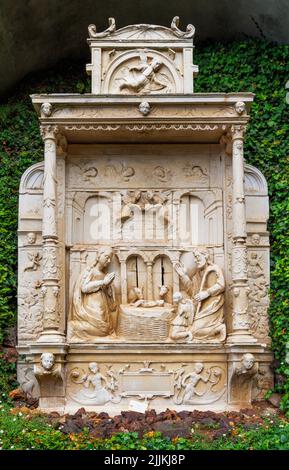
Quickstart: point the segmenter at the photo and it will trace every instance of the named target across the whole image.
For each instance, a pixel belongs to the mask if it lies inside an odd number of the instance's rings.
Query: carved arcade
[[[33,95],[32,100],[39,117],[44,145],[44,162],[32,166],[23,175],[20,186],[19,223],[18,346],[22,355],[18,367],[22,388],[32,396],[39,395],[41,409],[71,410],[81,406],[113,413],[130,408],[136,399],[145,407],[184,409],[221,409],[251,405],[252,397],[262,397],[271,382],[269,365],[271,358],[268,325],[269,248],[267,227],[268,201],[266,181],[258,169],[244,163],[244,138],[253,96],[249,93],[227,94],[193,94],[193,83],[198,67],[193,64],[193,40],[195,29],[189,24],[184,32],[179,27],[179,20],[175,16],[170,27],[138,24],[118,29],[112,17],[105,32],[97,32],[95,25],[89,25],[89,42],[92,58],[87,70],[91,76],[91,95]]]

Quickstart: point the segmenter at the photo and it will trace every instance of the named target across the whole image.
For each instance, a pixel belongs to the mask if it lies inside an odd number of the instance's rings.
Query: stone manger
[[[108,30],[98,33],[93,25],[88,26],[92,59],[86,70],[91,74],[92,94],[32,95],[33,104],[39,116],[44,145],[44,161],[27,169],[21,180],[19,207],[18,349],[21,355],[18,364],[19,381],[27,392],[40,398],[41,409],[72,411],[83,405],[88,409],[103,410],[114,413],[127,409],[226,409],[250,406],[252,399],[261,399],[272,384],[270,343],[268,329],[269,239],[267,230],[268,208],[267,184],[260,170],[244,163],[243,144],[251,104],[254,97],[251,93],[197,94],[193,92],[194,77],[199,68],[193,64],[193,25],[182,31],[178,28],[178,18],[174,18],[170,28],[152,25],[133,25],[117,30],[113,19],[109,20]]]

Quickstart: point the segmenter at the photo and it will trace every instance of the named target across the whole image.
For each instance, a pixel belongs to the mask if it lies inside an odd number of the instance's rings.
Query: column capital
[[[47,139],[51,139],[56,141],[58,133],[59,133],[59,127],[55,125],[47,124],[49,125],[41,125],[40,127],[40,131],[43,141],[44,141]]]
[[[230,131],[232,141],[237,140],[243,140],[246,129],[246,125],[242,125],[242,124],[240,125],[232,125]]]

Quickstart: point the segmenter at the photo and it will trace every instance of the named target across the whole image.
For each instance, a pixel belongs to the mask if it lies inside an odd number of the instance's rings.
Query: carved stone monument
[[[72,412],[80,407],[113,413],[128,409],[226,409],[250,406],[252,398],[260,399],[272,383],[270,342],[268,332],[269,239],[267,230],[268,198],[266,181],[258,169],[244,163],[243,143],[253,97],[252,93],[194,94],[194,78],[199,68],[193,64],[193,40],[195,29],[191,24],[182,32],[175,16],[170,27],[141,24],[117,29],[113,17],[105,31],[97,32],[94,24],[88,27],[92,61],[86,68],[91,76],[91,94],[32,95],[32,102],[39,117],[44,146],[44,161],[32,166],[23,174],[20,187],[19,216],[18,347],[20,357],[18,365],[19,379],[23,389],[32,396],[39,396],[41,408]]]

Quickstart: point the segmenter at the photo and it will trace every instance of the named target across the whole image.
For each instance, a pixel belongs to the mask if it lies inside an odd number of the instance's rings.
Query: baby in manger
[[[170,289],[166,286],[162,285],[163,286],[159,286],[159,296],[162,298],[158,300],[146,300],[142,297],[144,297],[143,292],[143,288],[137,287],[135,287],[131,290],[130,295],[130,304],[131,306],[148,308],[157,307],[161,307],[165,305],[165,301],[164,299],[169,290]]]

